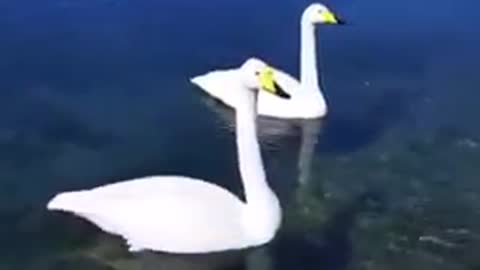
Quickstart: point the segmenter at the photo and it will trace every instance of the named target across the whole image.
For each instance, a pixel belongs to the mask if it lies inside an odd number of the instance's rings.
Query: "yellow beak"
[[[329,11],[326,11],[322,13],[324,23],[335,24],[339,23],[336,17],[333,13]]]
[[[281,98],[285,99],[289,99],[291,98],[290,94],[286,92],[275,82],[273,69],[271,67],[267,66],[260,71],[258,77],[260,83],[261,89],[262,89]]]
[[[274,80],[274,73],[272,68],[270,67],[265,67],[265,68],[261,70],[258,76],[259,80],[260,80],[260,84],[263,89],[273,94],[276,92]]]

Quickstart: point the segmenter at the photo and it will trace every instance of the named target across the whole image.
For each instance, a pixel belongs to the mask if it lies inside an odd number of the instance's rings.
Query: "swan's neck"
[[[302,19],[301,26],[301,43],[300,48],[301,52],[300,61],[300,80],[303,90],[319,90],[318,81],[318,76],[316,55],[315,32],[315,28],[313,24]]]
[[[248,90],[245,94],[245,99],[240,102],[236,109],[236,137],[239,165],[241,178],[244,186],[246,200],[248,205],[255,205],[264,202],[266,197],[272,192],[269,187],[267,182],[259,145],[256,132],[256,92]]]

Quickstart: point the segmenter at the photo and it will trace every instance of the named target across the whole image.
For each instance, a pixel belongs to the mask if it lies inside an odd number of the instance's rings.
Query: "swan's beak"
[[[274,78],[274,72],[272,68],[270,67],[266,67],[262,70],[261,70],[258,77],[260,81],[261,88],[266,91],[270,93],[278,96],[282,98],[289,99],[291,98],[290,94],[289,94],[282,89],[276,82]]]
[[[333,13],[330,11],[327,11],[323,12],[321,16],[322,16],[322,21],[327,24],[345,24],[345,22]]]

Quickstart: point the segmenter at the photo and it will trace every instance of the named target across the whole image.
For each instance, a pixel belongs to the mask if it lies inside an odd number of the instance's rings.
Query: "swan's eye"
[[[260,72],[259,71],[255,71],[255,75],[258,76],[260,75]]]

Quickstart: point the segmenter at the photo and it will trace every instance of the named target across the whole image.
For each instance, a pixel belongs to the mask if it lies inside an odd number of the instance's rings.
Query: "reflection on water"
[[[296,156],[297,170],[288,176],[296,178],[296,184],[287,187],[293,191],[294,198],[290,201],[284,199],[285,219],[282,232],[271,247],[275,255],[273,261],[291,270],[296,265],[317,267],[322,266],[326,269],[394,269],[410,268],[465,269],[471,265],[477,265],[476,258],[469,250],[479,245],[480,213],[476,210],[480,205],[479,187],[474,182],[476,168],[472,167],[478,157],[478,142],[467,134],[454,129],[444,129],[433,135],[423,137],[413,134],[404,134],[398,131],[385,134],[367,149],[347,155],[341,150],[334,159],[326,155],[311,155],[318,144],[320,153],[322,140],[327,139],[330,134],[324,132],[324,121],[281,121],[258,117],[259,135],[264,143],[269,145],[267,153],[267,166],[285,150],[291,157]],[[211,100],[206,103],[231,127],[232,111]],[[380,115],[377,109],[373,121],[383,122],[389,115]],[[284,138],[294,138],[300,142],[293,147],[286,147],[291,141]],[[457,195],[454,199],[449,195],[454,189]],[[365,123],[365,129],[378,125]],[[274,185],[278,178],[268,178]],[[444,164],[444,168],[438,168],[436,164]],[[379,255],[370,258],[376,251]],[[454,183],[448,179],[458,179]],[[461,209],[457,216],[453,214]]]
[[[66,261],[74,259],[78,260],[80,258],[89,260],[96,263],[97,265],[117,270],[145,270],[168,269],[189,270],[200,269],[198,270],[244,269],[245,261],[255,253],[262,252],[258,250],[236,251],[197,255],[178,255],[155,252],[128,253],[119,239],[102,235],[97,238],[91,245],[79,251],[75,254],[69,254],[69,258],[64,258]],[[250,268],[254,270],[259,268]]]
[[[332,213],[322,224],[311,227],[306,231],[302,233],[289,231],[279,237],[272,248],[275,255],[276,269],[292,269],[301,265],[303,269],[323,269],[332,270],[355,269],[355,265],[351,268],[353,252],[353,246],[351,236],[354,227],[358,216],[367,212],[377,213],[380,209],[377,206],[382,203],[380,195],[374,192],[364,192]]]
[[[262,147],[268,150],[275,155],[281,155],[282,150],[288,150],[282,154],[289,156],[282,166],[287,168],[291,161],[293,156],[297,157],[296,165],[292,179],[282,179],[282,182],[287,182],[296,179],[297,183],[293,183],[293,186],[288,187],[290,193],[295,193],[300,186],[307,184],[310,176],[311,168],[315,152],[318,139],[320,135],[324,119],[278,119],[269,117],[257,116],[257,133]],[[235,132],[235,111],[222,103],[216,99],[201,93],[202,98],[202,102],[217,115],[221,125],[231,132]],[[269,180],[274,185],[278,181],[274,174]],[[299,144],[293,143],[299,140]],[[280,170],[282,173],[286,170]],[[280,193],[284,192],[281,189]]]
[[[178,255],[155,252],[142,252],[133,254],[128,252],[121,239],[100,232],[92,225],[81,219],[64,220],[67,215],[58,214],[58,224],[43,224],[50,226],[55,226],[60,229],[56,234],[75,235],[65,247],[57,246],[53,252],[40,257],[30,265],[35,267],[44,266],[48,269],[89,269],[100,270],[105,269],[132,270],[175,269],[181,270],[198,269],[221,270],[256,270],[293,269],[301,265],[303,269],[318,269],[337,270],[348,269],[352,259],[352,241],[350,236],[358,215],[368,211],[378,212],[378,206],[382,203],[378,195],[373,192],[365,192],[341,207],[320,226],[312,227],[307,231],[287,229],[280,232],[278,236],[272,243],[262,247],[246,250],[200,255]],[[87,236],[88,240],[78,241],[83,237]],[[68,244],[76,244],[69,248]]]
[[[308,209],[306,213],[300,213],[310,206],[304,200],[312,200],[322,204],[323,194],[309,192],[309,184],[316,144],[321,132],[323,120],[282,120],[265,117],[257,117],[258,132],[261,142],[272,145],[278,145],[283,137],[294,137],[300,139],[300,144],[298,148],[296,187],[294,187],[294,202],[283,201],[286,219],[300,219],[300,223],[287,220],[279,234],[272,244],[267,247],[269,254],[261,253],[265,258],[263,260],[274,263],[273,269],[294,269],[301,265],[302,269],[346,269],[351,261],[352,249],[350,234],[356,220],[357,215],[365,211],[372,210],[372,205],[377,206],[382,203],[377,192],[365,192],[336,211],[330,216],[321,208]],[[218,114],[229,130],[234,131],[234,111],[212,98],[204,97],[204,103]],[[312,215],[322,216],[321,221],[316,223]],[[268,179],[272,183],[278,179]],[[310,211],[321,211],[316,213]]]
[[[311,168],[317,142],[319,135],[322,122],[319,120],[305,120],[302,122],[301,139],[301,144],[299,152],[298,163],[298,167],[299,173],[298,180],[301,184],[305,184],[309,180],[310,176]]]
[[[474,172],[478,158],[477,141],[464,133],[453,130],[446,130],[435,137],[424,140],[410,139],[398,144],[398,133],[388,134],[368,149],[355,154],[333,156],[315,154],[324,137],[324,121],[281,121],[274,119],[258,117],[259,133],[269,169],[279,158],[281,166],[274,169],[279,177],[269,177],[269,182],[283,193],[284,223],[278,237],[270,244],[262,248],[239,252],[224,253],[205,256],[180,256],[147,252],[133,255],[127,252],[119,239],[106,235],[87,222],[70,217],[45,212],[43,208],[11,209],[2,213],[1,233],[3,238],[15,237],[16,244],[4,249],[5,258],[4,263],[8,269],[255,269],[295,269],[300,266],[304,269],[400,269],[417,265],[419,269],[468,269],[463,266],[476,265],[475,256],[470,250],[476,250],[480,242],[478,211],[480,204]],[[234,111],[210,99],[203,99],[232,137],[234,128]],[[436,164],[450,164],[434,170]],[[23,261],[18,259],[19,254],[29,259]],[[451,197],[452,191],[462,196]],[[447,181],[452,177],[459,180],[455,182]],[[290,180],[291,185],[283,186]],[[24,243],[30,243],[27,249]]]
[[[142,270],[168,269],[188,270],[192,269],[227,270],[256,270],[293,269],[301,265],[303,269],[317,269],[338,270],[347,269],[352,259],[352,242],[350,234],[358,215],[366,211],[376,210],[381,202],[375,193],[367,192],[341,207],[329,218],[327,222],[315,228],[310,228],[307,233],[299,231],[283,230],[272,243],[262,247],[247,250],[198,255],[178,255],[154,252],[129,253],[119,238],[94,231],[93,226],[80,219],[63,224],[81,231],[73,234],[82,235],[89,235],[90,240],[72,249],[57,250],[54,255],[48,262],[49,269],[83,269],[87,266],[89,269]],[[73,233],[71,228],[69,233]]]
[[[259,134],[270,183],[281,199],[285,211],[284,223],[276,241],[261,249],[202,258],[189,258],[152,253],[128,254],[116,238],[107,236],[92,225],[72,217],[45,212],[44,206],[49,197],[60,190],[86,188],[124,179],[154,174],[177,173],[210,180],[241,196],[233,137],[233,111],[201,98],[200,91],[188,82],[188,78],[216,67],[236,66],[248,57],[257,56],[296,76],[298,69],[298,16],[309,1],[189,1],[121,1],[18,0],[0,2],[0,71],[0,240],[0,269],[64,270],[77,269],[179,269],[196,266],[201,269],[266,269],[427,270],[479,270],[480,228],[480,186],[478,164],[480,157],[479,92],[479,53],[478,2],[449,0],[401,1],[325,1],[351,24],[344,27],[323,27],[318,31],[322,81],[331,113],[324,121],[283,121],[259,117]],[[201,100],[211,104],[207,110]]]

